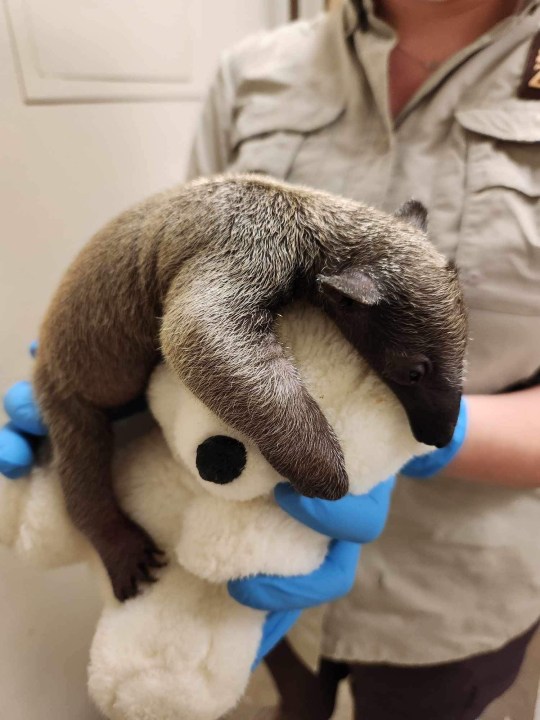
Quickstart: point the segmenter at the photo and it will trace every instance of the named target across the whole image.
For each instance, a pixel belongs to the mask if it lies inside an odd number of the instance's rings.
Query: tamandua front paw
[[[112,529],[108,529],[107,536],[99,539],[95,545],[104,564],[110,579],[115,597],[121,602],[138,595],[141,583],[153,583],[157,580],[153,570],[165,567],[164,554],[155,544],[151,537],[139,526],[127,518],[123,517],[117,521]]]

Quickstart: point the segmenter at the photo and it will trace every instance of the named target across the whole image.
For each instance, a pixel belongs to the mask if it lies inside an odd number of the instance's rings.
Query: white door
[[[6,0],[0,19],[0,395],[13,382],[28,376],[31,367],[26,348],[36,334],[39,320],[63,269],[84,241],[108,219],[141,198],[182,179],[202,95],[222,49],[246,35],[286,19],[288,3],[271,0]],[[6,552],[0,552],[0,697],[2,717],[12,720],[90,720],[98,717],[86,697],[86,663],[99,605],[94,585],[82,567],[45,573],[21,568]]]

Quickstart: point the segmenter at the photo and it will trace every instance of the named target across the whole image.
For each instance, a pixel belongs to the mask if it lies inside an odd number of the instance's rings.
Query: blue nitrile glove
[[[242,604],[268,613],[263,629],[263,636],[253,668],[257,666],[264,657],[281,639],[298,619],[303,609],[334,600],[348,593],[354,583],[361,545],[377,538],[383,530],[388,514],[395,478],[391,477],[364,495],[348,495],[336,501],[307,498],[299,494],[287,483],[279,484],[275,490],[276,501],[284,511],[313,530],[332,538],[327,556],[321,566],[308,575],[288,577],[261,575],[229,582],[228,587],[230,595]]]
[[[4,398],[4,408],[11,421],[7,425],[0,429],[0,473],[11,479],[16,479],[28,473],[34,462],[34,447],[38,438],[47,435],[47,429],[42,420],[36,403],[33,394],[32,386],[29,382],[23,381],[15,384],[9,389]]]
[[[29,382],[23,381],[17,383],[10,388],[4,397],[4,408],[11,421],[0,429],[0,473],[12,480],[25,475],[30,471],[34,461],[34,450],[39,438],[47,436],[47,429],[43,422]],[[34,358],[37,352],[37,342],[33,341],[30,346],[30,353]]]
[[[452,439],[445,447],[435,450],[424,455],[412,458],[402,469],[401,473],[409,477],[420,479],[426,479],[432,477],[445,468],[454,458],[462,447],[466,437],[468,425],[468,416],[466,399],[462,396],[458,418]]]

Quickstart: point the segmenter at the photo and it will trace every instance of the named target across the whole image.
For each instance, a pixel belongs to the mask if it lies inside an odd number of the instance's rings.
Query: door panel
[[[271,25],[274,17],[280,13],[282,2],[272,8],[270,0],[257,0],[250,3],[245,0],[155,0],[151,3],[145,0],[5,0],[14,50],[20,70],[25,99],[27,103],[136,100],[200,100],[221,51],[248,33]]]

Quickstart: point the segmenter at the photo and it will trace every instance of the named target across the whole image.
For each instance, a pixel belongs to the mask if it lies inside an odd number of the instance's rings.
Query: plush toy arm
[[[83,559],[85,544],[83,539],[70,522],[65,510],[62,492],[58,479],[52,469],[36,467],[28,476],[12,481],[0,477],[0,544],[10,547],[24,560],[34,565],[51,568],[78,562]]]
[[[323,561],[328,547],[328,539],[291,518],[269,499],[259,499],[243,502],[233,502],[210,496],[196,497],[186,509],[179,540],[176,547],[176,556],[181,565],[195,575],[213,582],[224,582],[230,579],[244,577],[258,573],[273,574],[284,576],[306,574],[318,567]]]

